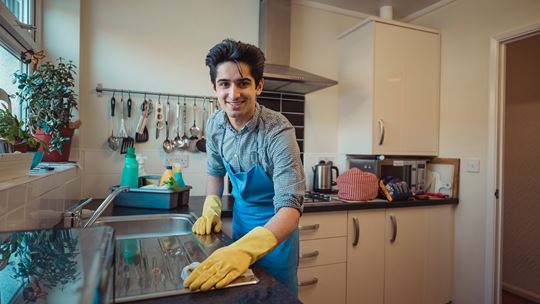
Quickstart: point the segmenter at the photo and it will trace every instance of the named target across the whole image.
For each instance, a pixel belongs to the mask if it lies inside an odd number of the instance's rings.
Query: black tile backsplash
[[[304,142],[304,126],[305,118],[304,120],[305,108],[305,95],[298,94],[282,93],[277,92],[263,91],[257,100],[260,104],[275,111],[282,113],[291,123],[295,128],[295,133],[298,140],[298,144],[301,152],[301,158],[303,162]]]

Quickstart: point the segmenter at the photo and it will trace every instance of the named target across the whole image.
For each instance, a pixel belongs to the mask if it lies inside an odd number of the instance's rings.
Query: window
[[[41,10],[38,4],[42,1],[30,0],[0,0],[0,41],[6,46],[19,53],[28,50],[39,51],[40,37],[35,33],[39,33],[40,15]]]
[[[0,70],[0,88],[4,89],[9,95],[13,95],[17,90],[17,85],[13,81],[14,78],[13,75],[16,71],[20,71],[27,72],[27,65],[22,63],[20,59],[16,56],[10,52],[4,47],[0,44],[0,66],[2,67]],[[19,117],[22,117],[22,109],[18,103],[14,98],[11,98],[12,113],[13,113]]]
[[[11,13],[21,22],[27,24],[33,24],[31,17],[31,1],[27,0],[2,0],[2,1]]]

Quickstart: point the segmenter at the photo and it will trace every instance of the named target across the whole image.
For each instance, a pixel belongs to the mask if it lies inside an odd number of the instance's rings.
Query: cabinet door
[[[426,209],[427,229],[426,260],[426,268],[425,303],[448,303],[452,301],[453,281],[453,262],[454,224],[454,205],[444,205],[442,206],[431,206]]]
[[[439,114],[440,39],[438,34],[404,27],[377,22],[375,27],[374,86],[374,114],[372,124],[374,154],[382,154],[438,155]],[[380,124],[384,124],[384,142],[380,143]]]
[[[426,207],[412,207],[408,208],[392,208],[386,210],[385,264],[385,285],[384,294],[385,304],[415,304],[424,303],[425,277],[425,269],[426,253],[425,248],[427,231],[426,226]]]
[[[384,287],[384,262],[385,218],[385,211],[381,209],[377,210],[349,211],[348,216],[347,255],[347,303],[353,304],[358,303],[383,303]]]

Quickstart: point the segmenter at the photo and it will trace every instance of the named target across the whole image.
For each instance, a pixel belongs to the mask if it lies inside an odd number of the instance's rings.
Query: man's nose
[[[236,98],[240,96],[240,89],[236,84],[232,84],[229,89],[229,95],[234,98]]]

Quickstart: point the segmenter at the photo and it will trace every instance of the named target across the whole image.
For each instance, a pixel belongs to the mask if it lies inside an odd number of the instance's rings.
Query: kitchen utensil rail
[[[121,92],[130,94],[149,95],[168,97],[176,97],[198,99],[203,99],[216,100],[216,98],[211,96],[193,95],[180,94],[170,93],[155,92],[143,91],[123,89],[111,88],[104,88],[101,83],[96,86],[96,91],[100,97],[103,92],[110,92],[114,93],[117,92]]]

